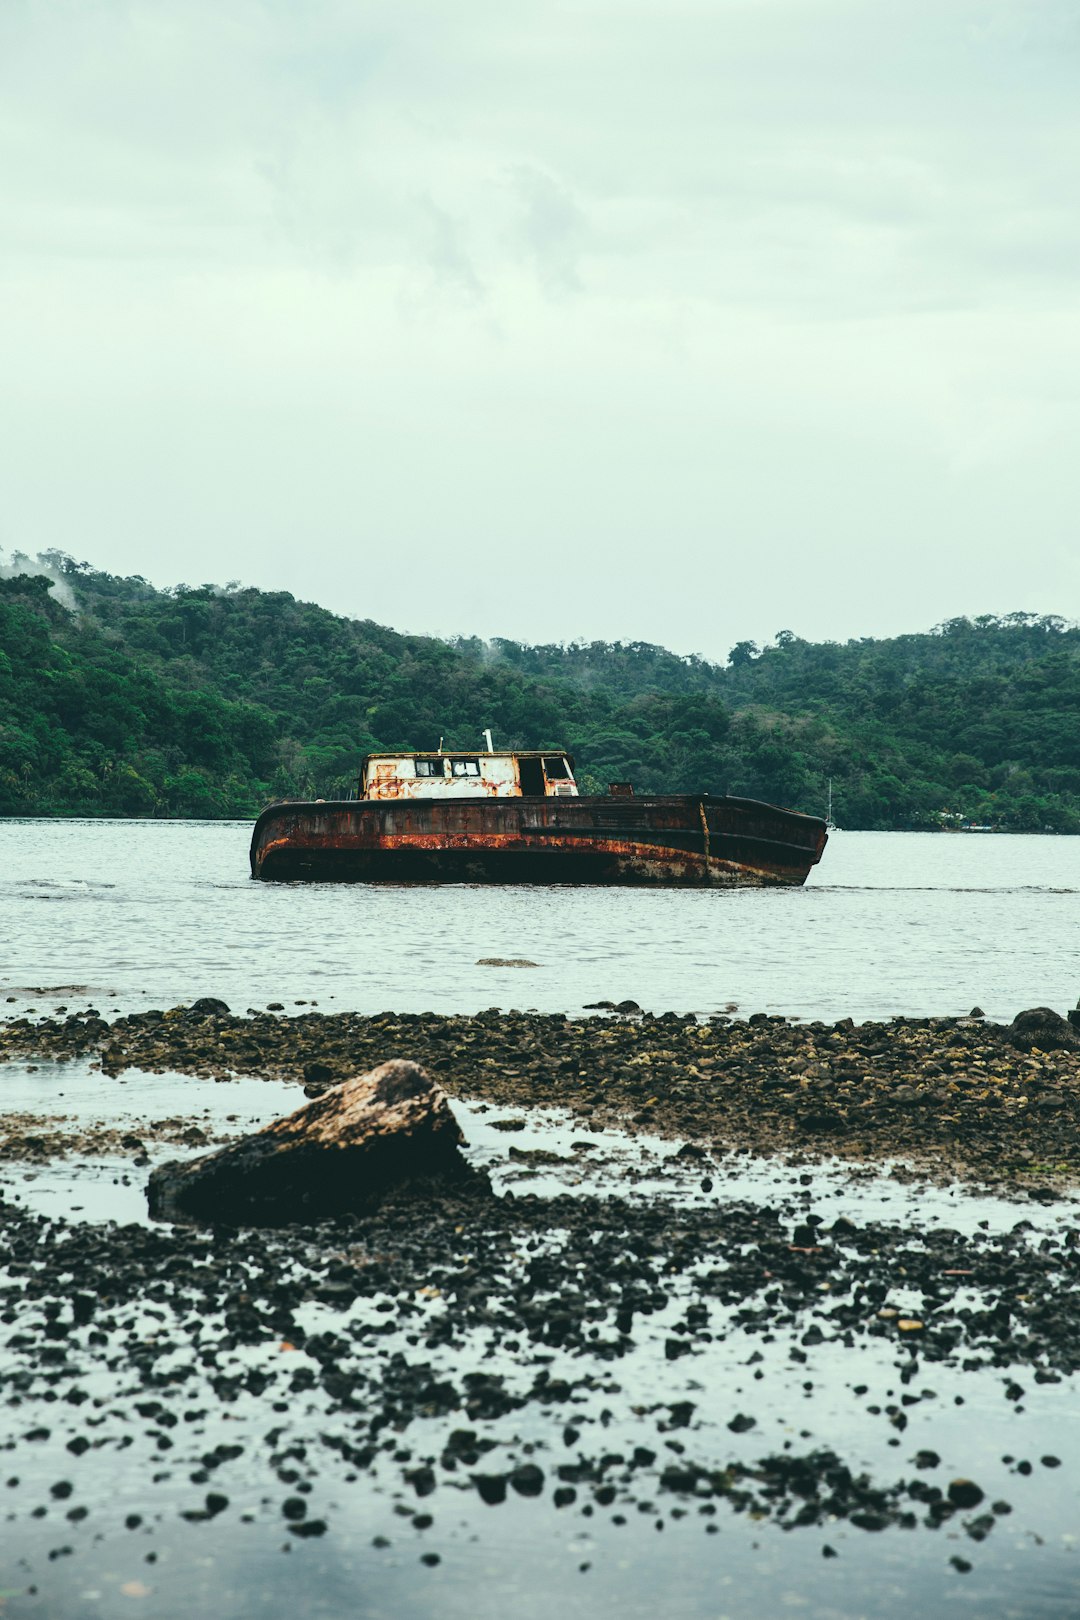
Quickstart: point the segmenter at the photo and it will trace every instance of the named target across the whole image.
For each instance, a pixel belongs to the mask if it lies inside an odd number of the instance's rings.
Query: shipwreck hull
[[[689,796],[646,796],[626,798],[609,797],[297,802],[270,806],[256,822],[251,845],[251,876],[269,881],[641,885],[687,887],[800,885],[821,856],[827,837],[824,821],[751,800]]]

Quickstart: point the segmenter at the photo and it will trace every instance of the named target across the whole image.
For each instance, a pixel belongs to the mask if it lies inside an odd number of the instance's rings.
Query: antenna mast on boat
[[[486,728],[484,731],[484,735],[486,742],[487,753],[491,754],[494,752],[493,747],[492,734],[490,729]]]

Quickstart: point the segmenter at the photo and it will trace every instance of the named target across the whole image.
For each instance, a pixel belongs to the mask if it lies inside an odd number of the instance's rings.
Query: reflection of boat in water
[[[251,845],[251,875],[267,880],[605,884],[703,887],[799,885],[820,858],[827,839],[825,821],[753,800],[705,795],[635,795],[629,784],[612,784],[608,795],[580,795],[572,757],[564,750],[485,753],[389,753],[364,756],[357,799],[278,803],[265,810],[256,822]]]

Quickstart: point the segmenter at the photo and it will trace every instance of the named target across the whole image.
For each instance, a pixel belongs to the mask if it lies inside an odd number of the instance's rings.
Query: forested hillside
[[[892,639],[815,644],[782,631],[764,651],[743,641],[723,667],[642,644],[532,647],[404,635],[367,621],[350,621],[286,594],[212,585],[163,591],[49,553],[44,566],[0,580],[0,815],[251,816],[273,797],[335,796],[349,790],[361,752],[375,748],[477,747],[487,725],[501,746],[569,746],[586,790],[603,791],[609,779],[632,779],[640,790],[732,792],[823,814],[832,779],[835,819],[845,827],[935,827],[957,817],[1014,829],[1080,831],[1080,631],[1055,618],[956,619],[934,631]]]

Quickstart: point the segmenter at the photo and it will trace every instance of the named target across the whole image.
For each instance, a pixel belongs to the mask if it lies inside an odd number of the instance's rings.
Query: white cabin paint
[[[521,754],[506,752],[485,753],[401,754],[369,755],[363,764],[359,797],[371,800],[489,797],[500,798],[525,796],[579,796],[570,758],[558,750],[547,753],[531,752]],[[523,780],[532,786],[523,788]]]

